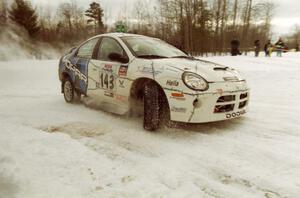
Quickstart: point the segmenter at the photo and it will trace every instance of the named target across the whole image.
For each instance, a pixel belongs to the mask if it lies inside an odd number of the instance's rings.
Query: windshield
[[[181,57],[187,57],[187,55],[183,52],[169,44],[161,40],[153,38],[145,37],[136,37],[132,36],[130,37],[122,37],[122,39],[133,53],[134,53],[135,56],[142,58],[162,58]]]

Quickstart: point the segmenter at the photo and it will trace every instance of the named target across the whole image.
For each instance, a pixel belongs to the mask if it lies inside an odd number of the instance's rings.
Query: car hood
[[[207,80],[209,82],[214,82],[235,81],[240,81],[244,80],[238,71],[231,68],[214,63],[211,62],[198,59],[175,58],[170,58],[168,59],[159,59],[153,60],[154,68],[158,68],[162,66],[167,67],[178,70],[178,71],[187,72],[192,72],[197,74],[201,76]]]

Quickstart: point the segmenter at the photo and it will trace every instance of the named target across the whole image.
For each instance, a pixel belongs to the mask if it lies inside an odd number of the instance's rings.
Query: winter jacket
[[[280,40],[275,43],[275,47],[278,49],[284,49],[285,45],[285,44]]]

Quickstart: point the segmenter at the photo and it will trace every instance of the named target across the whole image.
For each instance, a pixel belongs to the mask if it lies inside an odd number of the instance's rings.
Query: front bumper
[[[249,100],[250,93],[248,88],[246,82],[243,81],[239,82],[230,82],[214,83],[210,84],[210,88],[208,91],[201,93],[184,93],[184,97],[179,98],[173,97],[168,97],[168,100],[170,108],[170,117],[172,121],[182,122],[189,123],[203,123],[219,121],[231,119],[239,117],[245,114],[247,111]],[[173,90],[165,90],[167,96],[172,96]]]

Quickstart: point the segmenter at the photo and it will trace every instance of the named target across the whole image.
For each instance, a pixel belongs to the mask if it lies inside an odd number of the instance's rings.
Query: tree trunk
[[[248,46],[249,42],[248,36],[250,25],[251,20],[252,16],[252,0],[247,0],[247,2],[245,10],[244,21],[243,34],[242,45],[245,49],[245,52],[247,56],[247,51],[246,47]]]
[[[233,30],[234,31],[235,31],[236,25],[237,16],[238,4],[238,0],[236,0],[234,1],[233,14],[233,28],[232,26]]]
[[[217,0],[217,9],[215,15],[215,37],[214,35],[215,43],[215,50],[216,52],[220,52],[218,45],[219,47],[219,37],[220,21],[220,16],[221,6],[222,0]]]
[[[220,41],[221,47],[221,52],[224,52],[225,38],[225,29],[227,21],[227,0],[223,0],[222,14],[221,21],[221,43]]]

